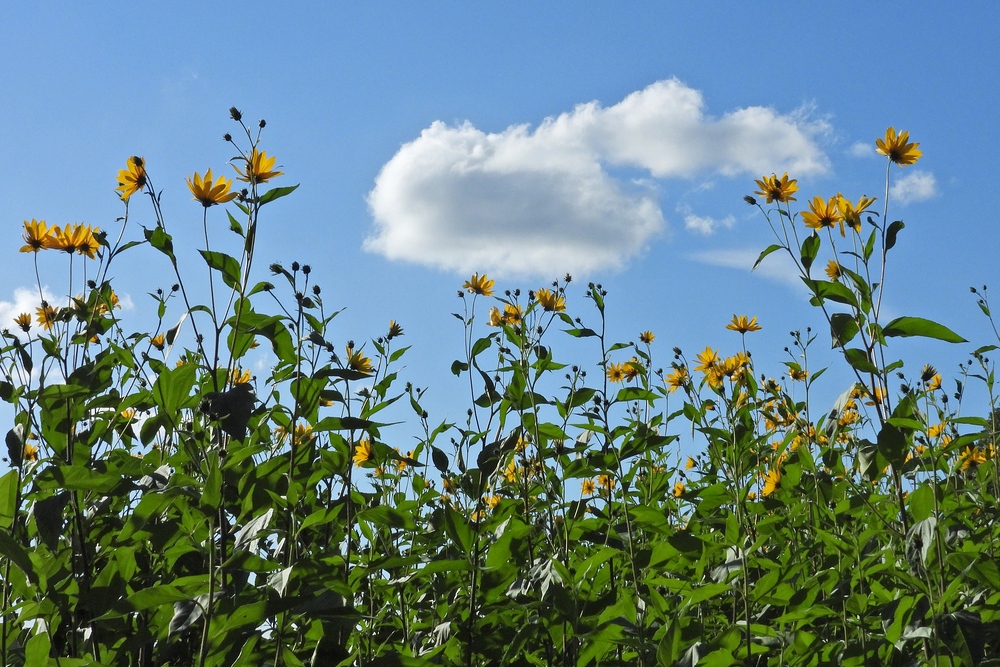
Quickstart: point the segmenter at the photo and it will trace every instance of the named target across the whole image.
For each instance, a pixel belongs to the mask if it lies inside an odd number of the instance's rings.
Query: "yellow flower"
[[[765,478],[765,484],[762,493],[763,496],[768,496],[773,494],[779,487],[781,479],[781,472],[777,469],[771,469],[767,471]]]
[[[26,443],[23,448],[22,457],[22,462],[33,462],[37,461],[38,455],[38,448],[30,444]]]
[[[469,280],[462,285],[462,288],[467,290],[471,294],[476,294],[488,297],[493,295],[494,281],[488,278],[485,273],[480,277],[478,273],[474,273]]]
[[[842,269],[840,265],[834,260],[829,260],[829,261],[825,270],[826,274],[831,281],[836,281],[841,277],[842,273]]]
[[[520,305],[506,304],[504,310],[502,317],[502,323],[509,325],[516,325],[522,321],[523,311]]]
[[[689,456],[686,461],[685,468],[686,470],[690,470],[693,469],[696,464],[694,458]]]
[[[491,307],[489,313],[488,326],[495,327],[499,327],[503,322],[503,313],[496,307]]]
[[[761,328],[757,323],[756,315],[748,320],[747,315],[740,315],[738,316],[734,314],[731,323],[726,326],[726,329],[736,331],[744,334],[748,332],[753,332],[761,330]]]
[[[270,179],[284,174],[282,172],[273,170],[276,161],[276,157],[268,157],[267,153],[254,148],[249,159],[246,160],[246,170],[245,172],[235,165],[234,168],[240,175],[237,180],[253,183],[265,183]]]
[[[788,372],[790,377],[793,381],[803,381],[807,379],[809,374],[808,372],[800,368],[790,367]]]
[[[491,495],[484,499],[486,505],[491,509],[495,509],[501,501],[500,497],[496,495]]]
[[[404,335],[403,328],[394,320],[390,320],[389,326],[389,330],[386,337],[387,340],[391,340],[394,338]]]
[[[101,248],[96,235],[100,232],[99,228],[93,228],[86,226],[83,231],[79,232],[81,238],[78,240],[76,249],[78,253],[85,256],[90,259],[95,259],[97,251]]]
[[[984,452],[980,449],[969,446],[965,448],[959,457],[959,469],[964,471],[986,462],[986,457]]]
[[[941,384],[942,380],[940,374],[935,374],[927,383],[927,391],[933,391],[941,389]]]
[[[15,324],[27,334],[30,330],[32,323],[31,317],[29,313],[21,313],[14,318]]]
[[[127,201],[131,195],[143,190],[147,182],[147,176],[145,168],[144,158],[136,156],[129,157],[126,169],[118,171],[118,187],[115,189],[122,192],[120,196],[123,201]]]
[[[942,421],[941,423],[935,424],[928,427],[927,432],[927,436],[930,438],[936,438],[944,433],[947,427],[947,423]]]
[[[362,439],[357,443],[353,460],[355,466],[360,466],[373,459],[373,450],[370,441],[367,439]]]
[[[103,300],[97,303],[95,310],[100,314],[104,314],[108,312],[110,306],[111,309],[121,309],[121,306],[119,298],[115,292],[111,290],[106,300]]]
[[[877,152],[888,157],[891,162],[895,163],[901,167],[905,165],[912,165],[922,156],[922,152],[918,149],[919,143],[908,143],[909,135],[907,131],[903,131],[898,135],[893,127],[889,127],[886,132],[885,139],[876,139]]]
[[[862,225],[861,220],[861,215],[870,205],[876,201],[876,198],[870,198],[864,195],[861,197],[856,205],[838,193],[837,197],[838,209],[843,217],[843,221],[840,229],[842,236],[845,236],[844,223],[860,234]]]
[[[639,341],[647,345],[652,343],[655,338],[653,332],[647,330],[642,332],[639,336]]]
[[[673,393],[679,388],[683,387],[688,383],[689,379],[688,371],[686,366],[678,366],[667,376],[666,380],[669,392]]]
[[[606,370],[606,375],[608,380],[613,383],[621,383],[626,377],[625,365],[617,363],[608,363]]]
[[[598,476],[598,483],[602,490],[610,492],[614,487],[616,483],[615,479],[609,475],[604,474]]]
[[[792,195],[798,190],[797,181],[794,179],[790,180],[786,171],[780,179],[775,173],[770,177],[764,176],[756,182],[760,190],[755,193],[766,197],[766,203],[770,204],[774,201],[785,203],[797,200]]]
[[[400,472],[404,470],[409,466],[406,460],[401,459],[397,461],[397,468]],[[413,459],[413,451],[408,451],[404,458],[409,459]],[[396,453],[399,454],[399,449],[395,449]]]
[[[348,346],[346,350],[348,358],[347,363],[347,367],[351,369],[362,373],[369,374],[373,372],[374,368],[370,359],[363,355],[361,350],[355,351],[352,347]]]
[[[449,477],[442,478],[442,486],[446,493],[453,493],[458,490],[458,484],[453,478]]]
[[[589,496],[593,495],[596,489],[595,484],[593,479],[584,479],[581,486],[582,495]]]
[[[673,495],[676,497],[680,497],[684,492],[686,487],[682,482],[678,481],[679,482],[675,482],[673,489]]]
[[[517,481],[519,471],[515,461],[512,459],[508,464],[503,471],[503,474],[505,478],[509,483],[513,483]]]
[[[625,379],[629,381],[633,380],[640,375],[642,367],[641,363],[637,357],[632,357],[630,361],[622,365],[622,369]]]
[[[26,244],[20,248],[20,252],[37,252],[42,249],[48,248],[51,241],[51,231],[49,230],[45,221],[38,221],[33,218],[30,222],[25,219],[23,238]]]
[[[165,347],[165,336],[161,333],[153,337],[150,341],[151,345],[159,351],[163,351]]]
[[[700,363],[695,367],[695,371],[707,372],[716,366],[719,361],[718,353],[710,347],[706,347],[705,350],[700,353],[696,356],[696,360]]]
[[[136,412],[135,408],[129,407],[131,408],[127,408],[121,412],[121,416],[123,420],[129,421],[133,420],[136,416]]]
[[[252,378],[252,374],[250,370],[242,370],[239,368],[233,368],[231,374],[232,384],[236,385],[241,384],[246,384],[250,382]]]
[[[806,227],[814,229],[831,228],[843,219],[837,204],[837,198],[833,197],[828,200],[824,201],[822,197],[816,195],[810,203],[810,211],[806,211],[801,214]]]
[[[548,312],[561,312],[565,311],[565,297],[561,296],[558,292],[553,292],[543,287],[536,292],[536,298],[543,309]]]
[[[42,301],[42,306],[36,309],[36,321],[46,330],[52,329],[60,312],[55,307],[51,306],[46,302]]]
[[[193,195],[193,199],[198,200],[206,208],[216,204],[226,203],[236,198],[238,193],[230,191],[232,182],[219,175],[217,179],[213,178],[212,170],[208,169],[205,174],[204,179],[195,171],[193,180],[189,177],[186,182]]]

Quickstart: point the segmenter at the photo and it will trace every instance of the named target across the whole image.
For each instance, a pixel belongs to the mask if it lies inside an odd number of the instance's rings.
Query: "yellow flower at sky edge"
[[[474,273],[469,280],[462,285],[462,289],[466,289],[471,294],[476,294],[488,297],[493,295],[494,281],[488,278],[485,273],[480,277],[478,273]]]
[[[630,381],[635,379],[640,375],[642,367],[641,363],[637,357],[632,357],[629,361],[622,365],[622,369],[626,380]]]
[[[161,333],[153,337],[150,341],[151,345],[159,351],[163,351],[165,347],[165,336]]]
[[[58,314],[58,310],[43,300],[41,307],[36,309],[36,321],[46,330],[52,329],[55,324]]]
[[[695,370],[707,373],[710,370],[717,364],[719,360],[718,353],[710,347],[706,347],[702,352],[696,355],[696,359],[699,363],[695,368]]]
[[[756,315],[749,319],[746,315],[740,315],[738,316],[734,314],[731,323],[726,326],[726,329],[736,331],[744,334],[748,332],[753,332],[761,330],[762,327],[758,326]]]
[[[616,481],[614,478],[609,475],[603,474],[598,476],[598,483],[601,488],[606,491],[610,491],[614,488]]]
[[[780,178],[775,174],[769,177],[765,176],[756,182],[760,190],[755,193],[766,197],[766,203],[770,204],[774,201],[785,203],[797,200],[792,196],[798,189],[797,180],[788,178],[787,171]]]
[[[607,365],[606,374],[608,380],[613,383],[620,383],[626,378],[625,366],[624,364],[616,363],[612,362]]]
[[[788,372],[790,378],[794,381],[804,381],[808,378],[809,372],[800,368],[790,367]]]
[[[118,187],[115,189],[122,192],[120,196],[123,201],[127,201],[131,195],[143,190],[147,182],[144,158],[136,156],[131,156],[128,161],[126,169],[118,171]]]
[[[685,386],[689,380],[688,370],[686,366],[679,366],[667,376],[666,381],[669,392],[673,394],[677,389]]]
[[[983,450],[969,446],[965,448],[959,457],[959,469],[965,471],[986,462],[986,457]]]
[[[241,175],[236,180],[253,183],[265,183],[270,179],[284,174],[282,172],[273,170],[276,161],[276,157],[268,157],[267,153],[254,148],[249,159],[246,160],[246,171],[241,170],[238,166],[233,165],[234,169]]]
[[[491,307],[489,313],[488,326],[495,327],[499,327],[503,322],[503,314],[498,307]]]
[[[876,198],[870,198],[863,194],[856,205],[838,193],[837,198],[838,208],[843,217],[843,221],[840,228],[841,235],[845,237],[844,223],[851,228],[857,233],[861,233],[861,214],[867,210],[870,205],[876,201]]]
[[[565,312],[565,298],[557,293],[545,288],[541,288],[536,293],[536,298],[543,309],[548,312]]]
[[[208,168],[203,179],[198,172],[194,173],[193,180],[189,177],[186,182],[193,195],[193,199],[198,200],[206,208],[217,204],[226,203],[236,198],[238,193],[230,191],[232,182],[221,176],[213,178],[212,170]]]
[[[680,497],[684,492],[686,487],[683,482],[677,481],[679,482],[675,482],[673,489],[673,495],[676,497]]]
[[[897,164],[900,168],[905,165],[913,165],[922,155],[922,151],[918,150],[919,143],[909,143],[909,134],[907,130],[897,134],[894,127],[888,127],[884,139],[876,139],[877,152],[888,157],[890,161]]]
[[[829,260],[825,272],[828,277],[831,281],[838,281],[842,274],[842,270],[840,265],[834,260]]]
[[[639,338],[640,342],[648,345],[652,343],[655,338],[654,333],[648,330],[641,332]]]
[[[519,324],[522,320],[523,314],[523,310],[520,305],[506,304],[501,319],[502,323],[509,325]]]
[[[20,252],[37,252],[42,249],[48,248],[51,240],[51,230],[49,230],[45,221],[38,221],[33,218],[30,222],[25,219],[23,238],[26,244],[20,248]]]
[[[821,196],[815,196],[810,203],[810,211],[805,211],[801,214],[806,227],[814,229],[832,228],[843,219],[838,207],[837,198],[833,197],[825,201]]]
[[[30,332],[32,321],[31,317],[29,313],[21,313],[14,318],[15,324],[26,333]]]
[[[362,354],[361,350],[356,351],[350,347],[346,348],[348,358],[347,363],[347,367],[351,369],[362,373],[369,374],[373,372],[374,368],[370,359]]]
[[[685,468],[686,470],[690,470],[694,467],[696,463],[694,459],[694,458],[689,456],[686,461]]]
[[[231,380],[234,385],[249,383],[252,379],[252,372],[248,369],[234,368],[231,372]]]
[[[386,337],[388,341],[394,338],[404,335],[403,328],[394,320],[390,320],[389,326],[389,330]]]
[[[581,486],[582,495],[589,496],[594,495],[596,488],[595,483],[593,479],[584,479]]]

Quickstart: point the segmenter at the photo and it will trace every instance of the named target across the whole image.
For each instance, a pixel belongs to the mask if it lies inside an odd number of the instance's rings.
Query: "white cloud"
[[[868,157],[875,156],[876,154],[874,146],[871,142],[866,142],[858,141],[851,145],[847,152],[854,157]]]
[[[14,318],[23,313],[28,313],[32,318],[33,326],[39,326],[35,323],[36,309],[40,307],[41,300],[37,288],[17,287],[13,293],[13,299],[0,301],[0,329],[9,329],[11,333],[20,335],[21,331],[14,323]],[[57,298],[47,288],[43,288],[44,299],[51,304],[57,303]]]
[[[715,219],[707,216],[703,217],[692,214],[687,214],[684,218],[684,224],[686,229],[705,235],[712,235],[720,225],[730,230],[735,222],[734,216],[730,215],[720,220]]]
[[[896,200],[901,204],[907,204],[926,200],[931,198],[937,194],[937,182],[935,176],[929,172],[913,171],[895,180],[890,188],[890,197]]]
[[[706,251],[690,255],[690,258],[701,263],[737,270],[751,274],[751,270],[761,251],[752,249],[725,249],[721,250]],[[774,281],[782,283],[795,288],[804,288],[798,270],[790,257],[781,252],[776,252],[767,256],[752,273]]]
[[[654,185],[640,177],[627,182],[610,175],[605,166],[642,170],[655,179],[691,177],[710,172],[725,176],[790,171],[800,175],[825,171],[829,162],[814,140],[828,126],[801,113],[782,115],[766,107],[745,107],[716,118],[704,114],[702,95],[674,79],[657,82],[607,108],[594,101],[542,122],[536,129],[520,124],[498,133],[486,133],[467,122],[452,126],[436,120],[414,140],[404,145],[383,167],[368,198],[375,227],[363,246],[390,259],[410,261],[460,272],[485,271],[497,274],[541,274],[547,276],[620,267],[666,227]]]

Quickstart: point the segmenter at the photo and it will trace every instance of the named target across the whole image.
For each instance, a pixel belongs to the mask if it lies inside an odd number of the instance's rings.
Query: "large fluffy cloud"
[[[535,129],[520,124],[498,133],[485,133],[468,122],[453,126],[437,121],[404,146],[383,166],[368,199],[375,225],[364,247],[387,257],[463,272],[484,271],[500,274],[539,274],[550,277],[566,272],[585,274],[603,268],[618,268],[666,227],[658,198],[648,179],[689,177],[708,172],[729,176],[789,171],[799,175],[824,171],[828,161],[814,139],[826,127],[799,114],[782,115],[770,108],[748,107],[714,118],[706,115],[701,94],[676,80],[659,81],[607,108],[594,101],[544,121]],[[615,174],[638,169],[647,179],[627,180]]]
[[[904,205],[929,199],[937,195],[937,181],[932,172],[913,171],[895,179],[890,189],[890,196]]]

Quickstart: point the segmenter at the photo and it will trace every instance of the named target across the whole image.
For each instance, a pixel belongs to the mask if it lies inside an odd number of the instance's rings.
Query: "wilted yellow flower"
[[[32,323],[31,317],[29,313],[21,313],[14,318],[15,324],[27,334],[30,330]]]
[[[367,439],[362,439],[356,444],[353,460],[355,466],[360,466],[373,459],[373,450],[370,441]]]
[[[594,479],[584,479],[581,486],[582,495],[589,496],[594,494],[596,489]]]
[[[561,312],[565,311],[565,297],[561,296],[558,292],[553,292],[543,287],[536,292],[536,298],[544,310],[550,312]]]
[[[787,171],[780,178],[775,174],[769,177],[765,176],[756,182],[760,190],[755,193],[766,197],[766,203],[770,204],[774,201],[785,203],[797,200],[792,196],[798,189],[797,180],[788,178]]]
[[[831,281],[838,281],[842,274],[842,267],[834,260],[829,260],[825,272],[828,277]]]
[[[348,368],[362,373],[369,374],[373,372],[374,368],[370,359],[362,354],[361,350],[356,351],[349,345],[346,349],[348,359],[346,364]]]
[[[802,212],[802,217],[806,227],[814,229],[831,228],[844,219],[839,211],[836,197],[832,197],[828,200],[824,201],[823,197],[815,196],[810,203],[810,210]]]
[[[862,228],[861,215],[870,205],[876,201],[876,198],[870,198],[864,195],[861,197],[856,205],[838,193],[837,198],[838,209],[843,217],[840,229],[842,236],[845,236],[844,224],[852,228],[855,232],[860,233]]]
[[[226,203],[238,197],[238,192],[230,192],[232,182],[221,176],[213,178],[212,170],[208,168],[203,179],[196,171],[193,178],[189,177],[186,182],[193,195],[193,199],[197,200],[206,208],[217,204]]]
[[[684,492],[686,487],[682,482],[679,481],[674,483],[673,490],[673,495],[676,497],[680,497]]]
[[[59,313],[58,309],[50,305],[46,302],[42,301],[42,306],[36,309],[36,321],[46,330],[52,329],[55,323]]]
[[[768,496],[773,494],[779,487],[781,479],[781,474],[779,470],[774,468],[768,470],[765,476],[765,484],[762,493],[763,496]]]
[[[809,374],[808,372],[800,368],[790,367],[788,372],[790,377],[793,381],[802,381],[806,380]]]
[[[25,219],[24,226],[23,238],[26,244],[20,248],[20,252],[37,252],[42,249],[48,248],[51,241],[51,231],[49,230],[45,221],[38,221],[33,218],[30,222]]]
[[[608,380],[613,383],[621,383],[626,377],[625,365],[623,364],[611,362],[606,366],[606,375]]]
[[[495,327],[499,327],[503,322],[503,314],[498,307],[491,307],[489,313],[488,326]]]
[[[908,143],[909,135],[907,131],[897,134],[893,126],[886,130],[885,139],[876,139],[877,152],[888,157],[890,161],[901,167],[905,165],[913,165],[922,155],[922,151],[918,150],[919,143]]]
[[[394,320],[390,320],[389,329],[386,338],[388,340],[404,335],[403,328]]]
[[[462,285],[462,289],[466,289],[471,294],[476,294],[489,297],[493,295],[494,281],[488,278],[485,273],[480,277],[478,273],[474,273],[469,280]]]
[[[115,189],[122,192],[120,196],[123,201],[127,201],[131,195],[143,190],[147,182],[147,176],[145,168],[144,158],[136,156],[131,156],[128,161],[126,169],[118,171],[118,187]]]
[[[689,379],[688,371],[686,366],[678,366],[666,377],[666,382],[670,393],[674,392],[679,388],[683,387],[688,383]]]
[[[756,315],[749,319],[746,315],[735,315],[734,313],[731,323],[726,325],[726,329],[736,331],[744,334],[748,332],[753,332],[761,330],[762,327],[758,326]]]
[[[163,351],[165,347],[165,337],[163,333],[155,335],[150,341],[150,344],[159,351]]]
[[[648,330],[642,332],[639,336],[639,341],[647,345],[652,343],[655,338],[654,333]]]
[[[265,183],[270,179],[282,175],[283,172],[273,170],[276,161],[276,157],[268,157],[266,153],[254,148],[249,159],[245,161],[246,167],[246,171],[242,170],[237,166],[233,165],[235,170],[241,175],[236,180],[253,183]]]
[[[718,353],[710,347],[706,347],[703,351],[696,356],[696,361],[699,362],[695,369],[697,371],[708,373],[708,371],[715,367],[719,361]]]

